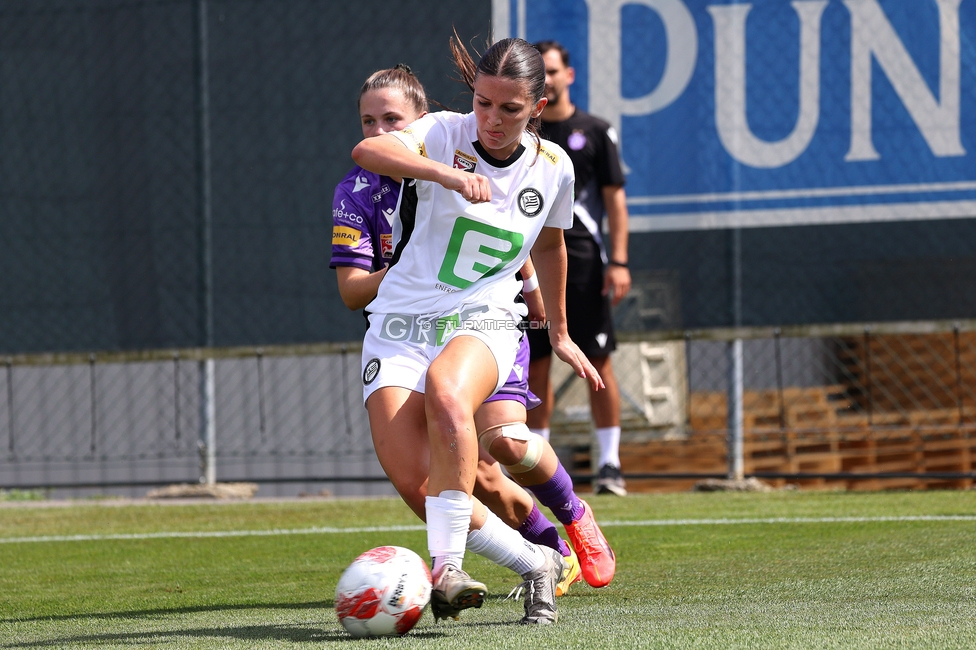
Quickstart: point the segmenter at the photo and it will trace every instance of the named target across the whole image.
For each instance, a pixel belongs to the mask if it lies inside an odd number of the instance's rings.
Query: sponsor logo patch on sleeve
[[[407,146],[407,148],[424,157],[428,157],[425,147],[423,142],[419,140],[411,127],[406,127],[400,133],[407,137],[400,140]]]
[[[335,226],[333,232],[332,245],[343,245],[352,247],[359,244],[361,233],[358,229],[342,226]]]
[[[540,153],[553,164],[558,164],[559,158],[556,154],[544,147],[542,147]]]

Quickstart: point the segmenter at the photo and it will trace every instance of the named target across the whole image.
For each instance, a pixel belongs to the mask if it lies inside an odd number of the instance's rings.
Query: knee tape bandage
[[[545,447],[543,439],[539,436],[532,433],[524,423],[518,422],[499,425],[488,429],[479,434],[479,441],[486,450],[491,451],[491,446],[498,438],[506,438],[526,442],[526,450],[524,456],[516,463],[512,465],[503,465],[508,472],[513,474],[524,473],[533,469],[539,464]]]

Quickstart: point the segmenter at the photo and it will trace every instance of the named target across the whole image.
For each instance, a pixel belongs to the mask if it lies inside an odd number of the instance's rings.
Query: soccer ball
[[[356,637],[402,635],[414,627],[430,599],[432,587],[431,572],[422,558],[411,550],[396,546],[381,546],[359,555],[346,569],[337,584],[335,606],[339,620],[347,631]]]

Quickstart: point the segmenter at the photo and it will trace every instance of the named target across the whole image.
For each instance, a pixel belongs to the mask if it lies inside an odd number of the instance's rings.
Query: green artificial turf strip
[[[412,548],[425,557],[425,532],[397,499],[308,501],[178,505],[103,505],[0,508],[0,538],[48,535],[100,534],[409,526],[411,530],[259,536],[0,543],[0,648],[258,648],[379,647],[538,648],[542,647],[779,648],[976,648],[976,546],[976,521],[789,521],[729,524],[627,525],[623,523],[701,520],[951,516],[976,515],[976,491],[870,493],[779,492],[767,494],[695,493],[592,498],[595,511],[616,551],[619,571],[610,587],[598,590],[578,583],[559,603],[560,623],[547,629],[516,626],[522,603],[502,599],[518,581],[513,574],[469,553],[464,567],[488,585],[491,596],[482,609],[465,611],[460,621],[435,624],[428,612],[411,634],[399,639],[352,641],[337,622],[332,606],[336,581],[349,560],[365,549],[390,542]]]

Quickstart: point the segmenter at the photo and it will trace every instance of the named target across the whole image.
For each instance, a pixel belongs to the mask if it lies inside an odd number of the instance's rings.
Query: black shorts
[[[580,239],[567,237],[567,272],[566,305],[568,330],[571,338],[588,358],[605,357],[616,349],[609,296],[602,295],[604,279],[604,267],[598,246],[592,239]],[[546,330],[528,329],[531,361],[549,356],[552,350]]]

